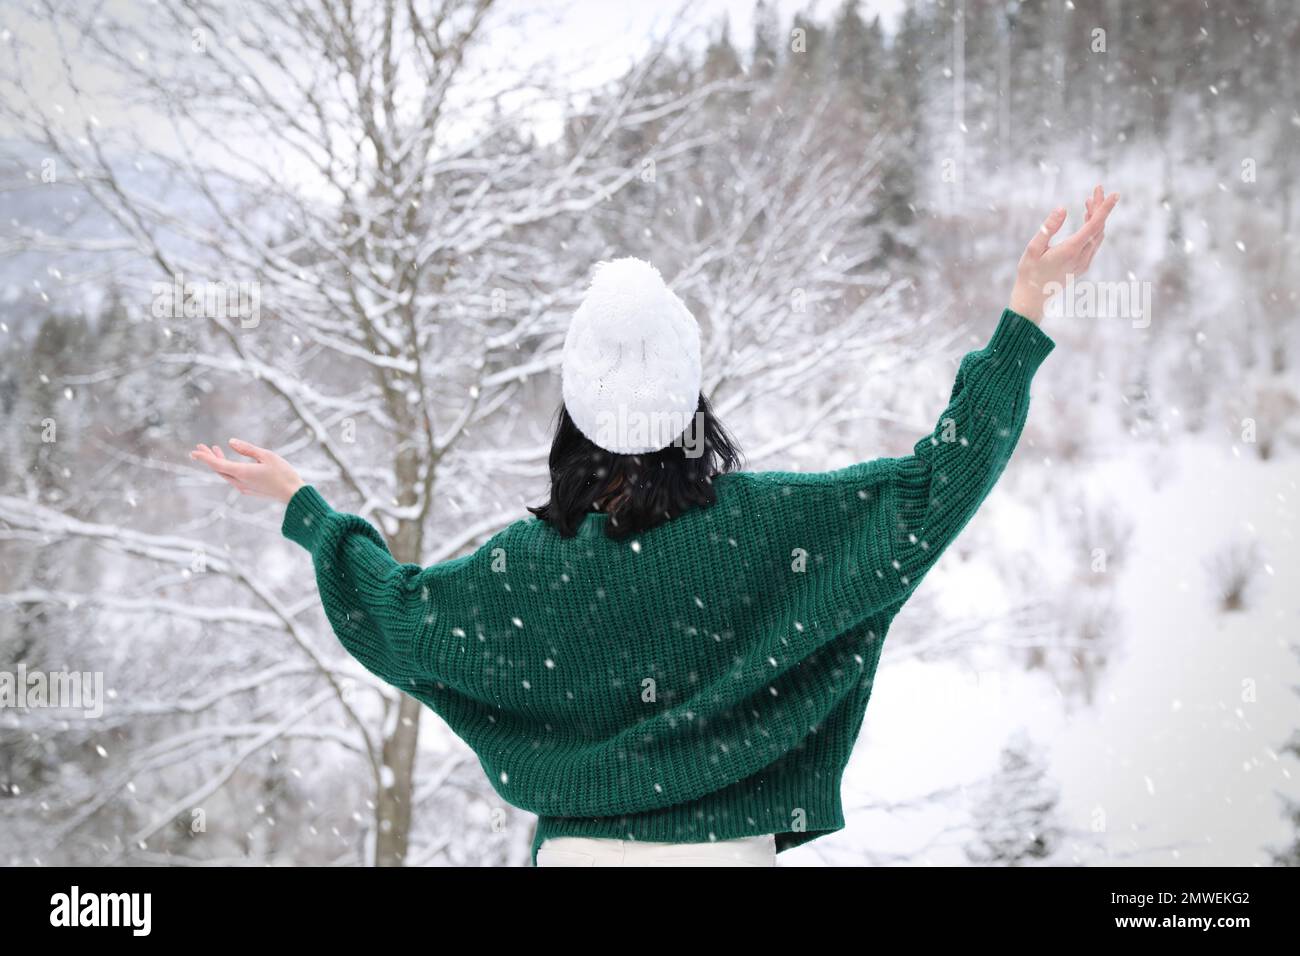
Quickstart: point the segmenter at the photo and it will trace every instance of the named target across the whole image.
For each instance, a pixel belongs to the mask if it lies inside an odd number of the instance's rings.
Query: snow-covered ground
[[[860,741],[845,776],[846,831],[781,855],[782,866],[895,862],[893,854],[936,865],[963,864],[972,807],[1008,739],[1021,729],[1047,751],[1047,777],[1060,793],[1056,821],[1067,833],[1049,862],[1068,865],[1254,865],[1268,863],[1266,848],[1288,842],[1279,796],[1300,797],[1300,766],[1278,752],[1298,722],[1300,666],[1287,641],[1295,642],[1300,602],[1294,571],[1300,563],[1296,508],[1300,467],[1294,460],[1260,462],[1251,450],[1201,438],[1158,452],[1162,467],[1150,467],[1151,455],[1132,454],[1089,467],[1079,478],[1091,494],[1107,494],[1134,522],[1123,570],[1114,583],[1119,613],[1115,651],[1101,672],[1093,703],[1069,706],[1044,672],[918,661],[905,648],[928,619],[903,611],[890,635]],[[998,521],[1001,544],[1051,540],[1052,509],[1026,487],[1050,487],[1051,468],[1022,452],[967,534]],[[938,597],[945,616],[961,615],[977,596],[986,613],[1000,584],[987,561],[964,561],[949,553],[923,586]],[[1221,612],[1206,560],[1231,541],[1257,539],[1261,566],[1243,611]],[[1034,550],[1048,580],[1061,558]],[[996,651],[998,628],[989,627],[988,651]],[[952,788],[942,799],[919,799]]]

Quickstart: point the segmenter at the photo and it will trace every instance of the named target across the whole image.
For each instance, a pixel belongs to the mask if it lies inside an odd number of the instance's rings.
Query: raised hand
[[[220,446],[198,444],[190,454],[191,459],[204,463],[243,494],[272,499],[286,504],[305,483],[288,462],[275,453],[232,437],[228,443],[234,451],[253,461],[243,462],[226,458]]]
[[[1050,241],[1066,220],[1066,210],[1062,206],[1051,213],[1028,244],[1019,262],[1016,281],[1009,304],[1011,309],[1035,321],[1041,320],[1045,303],[1060,285],[1064,285],[1067,275],[1080,276],[1086,271],[1103,239],[1106,219],[1119,200],[1118,192],[1106,196],[1099,184],[1086,201],[1084,222],[1074,234],[1052,246]]]

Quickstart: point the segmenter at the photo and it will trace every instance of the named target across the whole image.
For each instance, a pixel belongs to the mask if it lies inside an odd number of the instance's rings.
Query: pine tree
[[[1284,817],[1293,829],[1293,837],[1288,845],[1269,851],[1274,866],[1300,866],[1300,801],[1283,794]],[[1295,729],[1282,749],[1282,754],[1294,760],[1300,759],[1300,729]],[[1291,644],[1291,650],[1300,658],[1300,644]],[[1293,687],[1293,692],[1300,696],[1300,687]]]
[[[1018,866],[1037,863],[1049,859],[1063,841],[1063,829],[1056,820],[1058,797],[1056,787],[1048,780],[1043,750],[1022,731],[1016,734],[1002,753],[997,771],[973,811],[973,824],[977,834],[964,848],[970,862],[982,865]]]

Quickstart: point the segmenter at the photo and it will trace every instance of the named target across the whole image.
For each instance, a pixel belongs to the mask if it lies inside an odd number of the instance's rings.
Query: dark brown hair
[[[700,439],[698,444],[679,439],[659,451],[641,454],[618,454],[599,447],[578,429],[562,403],[559,409],[549,458],[550,498],[545,504],[527,509],[566,537],[573,536],[587,515],[596,509],[608,514],[605,535],[618,539],[650,529],[693,507],[707,507],[716,501],[712,480],[716,475],[739,468],[742,455],[736,443],[713,412],[705,396],[701,392],[692,428]]]

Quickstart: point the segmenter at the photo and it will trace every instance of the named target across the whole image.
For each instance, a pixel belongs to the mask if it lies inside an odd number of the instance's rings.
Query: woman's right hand
[[[1045,303],[1065,282],[1068,275],[1078,277],[1085,272],[1103,239],[1106,218],[1119,200],[1118,192],[1106,197],[1099,184],[1085,202],[1085,221],[1073,235],[1054,246],[1049,246],[1050,239],[1062,226],[1066,218],[1066,210],[1062,206],[1049,215],[1024,251],[1018,267],[1016,280],[1008,307],[1036,322],[1041,320]]]

